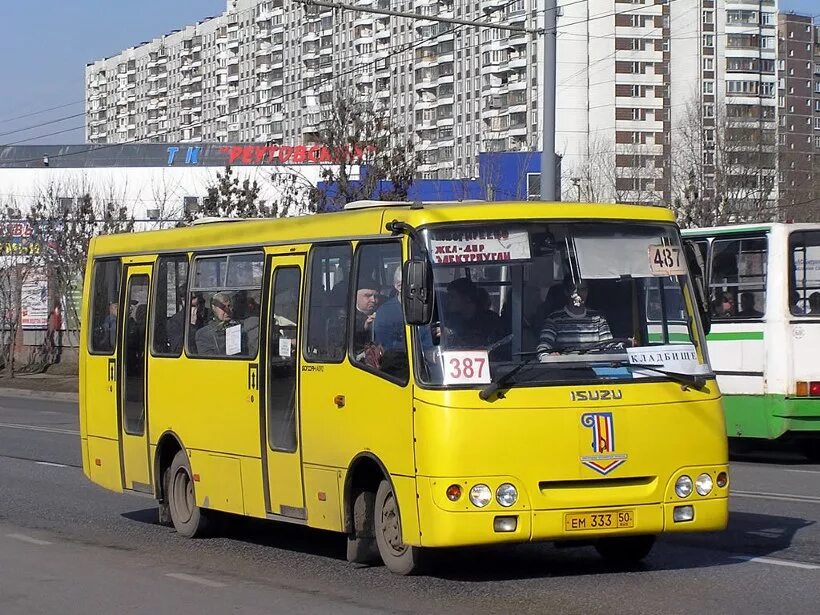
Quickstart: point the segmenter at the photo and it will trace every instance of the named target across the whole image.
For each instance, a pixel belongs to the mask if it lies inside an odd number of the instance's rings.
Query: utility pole
[[[556,180],[557,162],[555,153],[556,73],[556,44],[557,4],[556,0],[545,0],[544,26],[543,31],[544,59],[542,96],[543,94],[542,135],[542,146],[540,184],[541,201],[555,201],[557,197],[556,192]]]

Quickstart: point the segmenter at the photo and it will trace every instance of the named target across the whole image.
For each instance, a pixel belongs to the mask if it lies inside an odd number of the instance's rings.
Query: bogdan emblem
[[[607,475],[626,461],[628,455],[616,452],[614,420],[611,412],[597,412],[595,413],[586,413],[581,416],[581,423],[583,427],[590,429],[592,438],[591,447],[593,454],[580,457],[580,461],[586,466],[602,475]]]

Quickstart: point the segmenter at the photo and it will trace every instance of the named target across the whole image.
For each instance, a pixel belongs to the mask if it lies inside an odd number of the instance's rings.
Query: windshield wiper
[[[649,370],[665,376],[683,385],[702,391],[706,383],[706,378],[702,375],[697,375],[687,374],[665,370],[656,365],[646,364],[622,363],[621,365],[632,368]]]
[[[537,351],[530,353],[525,353],[527,357],[507,372],[502,375],[496,380],[494,380],[478,393],[481,400],[486,401],[501,389],[514,376],[523,368],[532,362],[538,355]]]

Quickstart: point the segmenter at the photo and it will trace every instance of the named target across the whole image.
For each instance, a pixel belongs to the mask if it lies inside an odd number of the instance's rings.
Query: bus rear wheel
[[[196,505],[193,480],[187,456],[181,449],[175,456],[169,469],[168,488],[168,506],[173,526],[180,535],[190,538],[206,534],[208,527],[208,520],[206,512]]]
[[[606,538],[599,539],[596,543],[595,547],[601,557],[608,562],[621,566],[625,566],[634,565],[639,563],[648,556],[655,542],[655,536],[629,536]]]
[[[374,504],[375,530],[376,538],[379,554],[387,568],[393,573],[401,575],[409,575],[419,572],[422,553],[421,548],[407,545],[402,540],[402,532],[400,514],[397,502],[391,486],[387,480],[383,480],[379,485]]]

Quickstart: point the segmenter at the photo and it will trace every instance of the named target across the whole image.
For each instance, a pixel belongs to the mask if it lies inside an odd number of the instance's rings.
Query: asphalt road
[[[287,525],[234,518],[227,519],[218,537],[188,541],[156,523],[156,509],[151,499],[110,493],[89,483],[81,472],[76,404],[2,396],[0,400],[0,611],[3,615],[47,613],[335,613],[415,612],[480,613],[812,613],[820,613],[820,466],[806,464],[799,456],[771,451],[737,459],[732,463],[732,512],[729,530],[718,534],[662,538],[644,565],[628,572],[606,567],[591,548],[558,549],[550,545],[455,550],[441,553],[427,576],[404,578],[391,575],[383,568],[361,568],[346,564],[344,539],[336,535]]]

